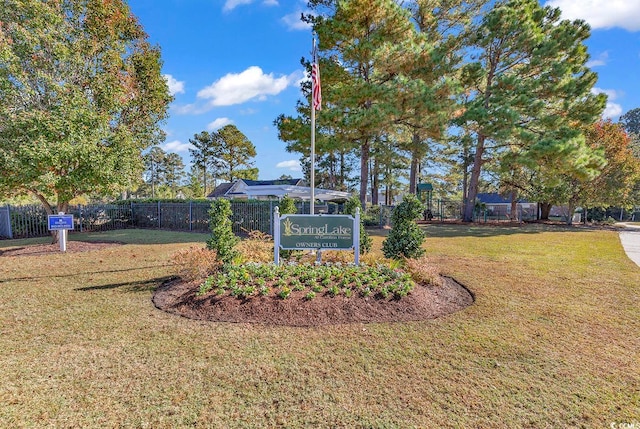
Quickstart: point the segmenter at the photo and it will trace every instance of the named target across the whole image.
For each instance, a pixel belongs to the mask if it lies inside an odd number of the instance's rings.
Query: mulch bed
[[[188,283],[178,279],[171,280],[160,286],[154,293],[153,302],[158,309],[192,319],[220,322],[251,323],[270,325],[297,326],[315,326],[352,323],[401,322],[434,319],[463,309],[475,302],[471,292],[451,278],[443,277],[443,286],[429,286],[419,285],[407,296],[400,299],[352,296],[352,297],[320,295],[310,300],[305,299],[305,292],[294,292],[286,299],[281,299],[273,294],[266,296],[254,296],[242,299],[228,295],[219,296],[211,293],[198,297],[199,282]]]
[[[268,296],[257,296],[241,299],[228,295],[219,296],[211,293],[198,297],[199,282],[186,282],[179,278],[166,282],[156,289],[152,299],[155,306],[161,310],[192,319],[219,322],[250,323],[285,326],[316,326],[351,323],[400,322],[427,320],[447,315],[461,310],[473,304],[474,296],[470,291],[450,277],[443,277],[442,286],[418,285],[409,295],[399,299],[389,298],[352,296],[348,298],[344,296],[317,295],[313,300],[305,300],[305,292],[294,291],[287,299],[282,299],[272,294]],[[34,256],[61,252],[58,244],[39,244],[0,250],[0,257]],[[70,241],[66,245],[68,253],[93,251],[123,244],[116,242],[94,242]]]
[[[4,250],[0,250],[0,257],[5,256],[32,256],[55,253],[60,253],[60,244],[39,244],[13,248]],[[103,249],[109,247],[122,245],[122,243],[114,242],[95,242],[67,241],[66,253],[85,252]]]

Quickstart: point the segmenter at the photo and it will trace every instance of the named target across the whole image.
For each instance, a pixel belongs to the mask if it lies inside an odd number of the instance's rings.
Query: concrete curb
[[[621,231],[619,235],[621,243],[628,257],[640,267],[640,229],[632,231]]]

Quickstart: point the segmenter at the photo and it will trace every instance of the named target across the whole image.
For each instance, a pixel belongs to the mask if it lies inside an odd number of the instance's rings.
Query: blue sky
[[[175,97],[169,112],[169,118],[164,126],[167,136],[162,148],[166,151],[179,153],[189,166],[189,139],[203,130],[213,131],[229,123],[236,125],[257,147],[256,163],[260,179],[274,179],[284,174],[300,178],[299,154],[285,152],[285,144],[279,140],[273,122],[279,114],[294,115],[296,102],[301,96],[298,82],[305,77],[300,61],[303,56],[309,58],[311,49],[311,29],[299,21],[300,15],[306,8],[306,1],[294,0],[129,0],[130,9],[140,20],[152,43],[160,46],[164,63],[163,72]],[[545,0],[545,4],[561,7],[564,18],[585,20],[592,25],[592,36],[587,42],[591,57],[590,65],[599,76],[595,91],[605,92],[610,98],[604,116],[617,120],[620,114],[640,106],[640,0]]]

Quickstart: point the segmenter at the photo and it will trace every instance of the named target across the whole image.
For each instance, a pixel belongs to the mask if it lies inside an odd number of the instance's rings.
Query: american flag
[[[313,54],[313,60],[311,73],[312,83],[312,105],[315,110],[321,110],[321,105],[322,99],[321,92],[320,73],[317,54],[317,50],[316,45],[314,40],[312,56]]]

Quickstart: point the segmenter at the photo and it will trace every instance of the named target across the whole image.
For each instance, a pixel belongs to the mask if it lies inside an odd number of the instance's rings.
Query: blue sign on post
[[[73,215],[48,215],[48,230],[74,230],[73,221]]]

